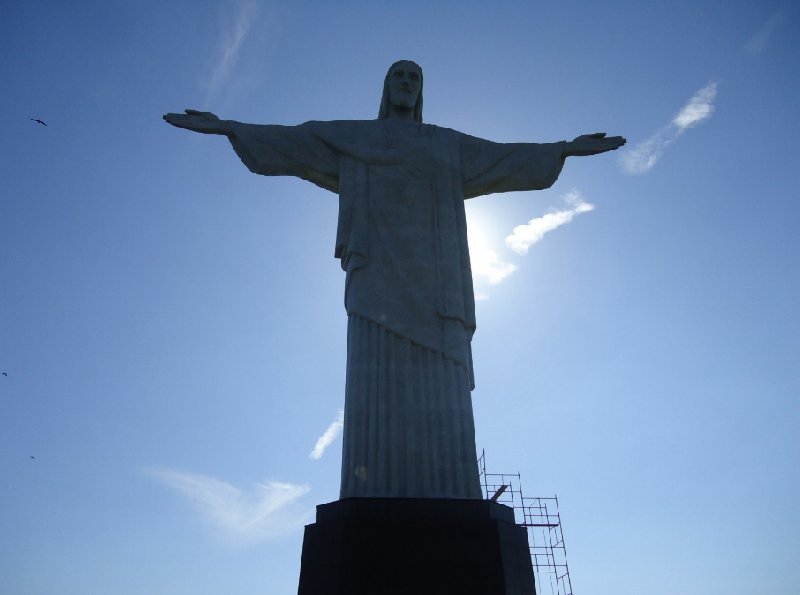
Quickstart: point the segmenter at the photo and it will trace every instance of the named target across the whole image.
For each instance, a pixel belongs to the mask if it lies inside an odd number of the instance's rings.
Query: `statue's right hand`
[[[232,136],[233,133],[230,126],[227,121],[221,120],[214,114],[210,112],[206,112],[190,109],[186,109],[184,114],[176,113],[169,113],[164,115],[163,119],[170,124],[177,127],[186,129],[205,134],[218,134]]]

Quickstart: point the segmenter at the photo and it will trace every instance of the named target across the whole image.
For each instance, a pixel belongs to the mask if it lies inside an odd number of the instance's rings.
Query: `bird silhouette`
[[[30,459],[35,460],[36,458],[35,456],[31,455],[30,454]]]
[[[8,374],[6,372],[2,372],[2,376],[8,376]]]
[[[48,126],[45,122],[40,119],[35,118],[31,118],[29,119],[40,124],[44,126]]]

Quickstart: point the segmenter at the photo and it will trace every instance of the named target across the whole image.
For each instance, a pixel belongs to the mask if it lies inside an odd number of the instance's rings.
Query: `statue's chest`
[[[378,158],[369,167],[371,180],[397,199],[403,201],[414,200],[415,195],[436,193],[436,188],[444,174],[452,172],[459,167],[458,156],[450,148],[425,135],[415,137],[396,135],[379,138],[374,153]]]

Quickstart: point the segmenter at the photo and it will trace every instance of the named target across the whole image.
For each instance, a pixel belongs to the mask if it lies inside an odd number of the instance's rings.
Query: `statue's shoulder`
[[[301,127],[311,128],[330,129],[366,128],[370,127],[374,127],[377,120],[311,120],[298,125]]]
[[[431,124],[423,124],[429,131],[430,136],[434,136],[444,141],[456,143],[467,141],[467,142],[476,138],[454,129],[442,126]]]
[[[312,120],[299,125],[298,128],[316,136],[336,140],[350,139],[372,134],[377,130],[379,125],[376,120],[328,120],[324,121]]]
[[[435,134],[440,134],[444,135],[451,134],[458,134],[458,132],[450,128],[434,124],[427,123],[423,123],[422,126],[426,129]]]

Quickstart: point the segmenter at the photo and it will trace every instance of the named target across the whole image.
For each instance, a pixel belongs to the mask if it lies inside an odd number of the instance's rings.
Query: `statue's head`
[[[385,77],[383,90],[378,119],[389,119],[390,109],[413,110],[413,119],[418,122],[422,122],[422,111],[423,99],[422,95],[423,79],[422,70],[415,62],[408,60],[401,60],[391,65]]]

